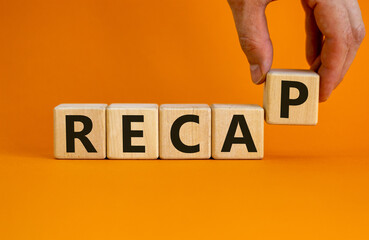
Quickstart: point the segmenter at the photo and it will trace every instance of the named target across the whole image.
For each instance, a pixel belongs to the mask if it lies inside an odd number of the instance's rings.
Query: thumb
[[[257,84],[264,82],[266,74],[271,68],[273,57],[273,49],[269,34],[265,13],[265,9],[268,3],[273,0],[263,0],[259,1],[251,0],[228,0],[229,4],[231,8],[238,33],[239,39],[242,49],[246,55],[247,58],[250,65],[250,71],[253,82]]]

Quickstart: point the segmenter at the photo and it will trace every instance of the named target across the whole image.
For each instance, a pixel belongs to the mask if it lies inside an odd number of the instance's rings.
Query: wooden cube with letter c
[[[267,74],[266,81],[264,88],[264,99],[265,119],[267,123],[272,124],[304,125],[316,125],[318,121],[319,88],[319,75],[313,71],[305,70],[301,70],[273,69]]]
[[[160,106],[160,158],[165,159],[208,159],[211,155],[211,110],[209,106],[205,104],[164,104]]]
[[[264,154],[264,109],[257,105],[225,104],[214,104],[211,106],[212,110],[212,157],[215,159],[262,159]]]
[[[111,104],[107,109],[107,157],[110,159],[157,159],[159,152],[158,145],[159,140],[158,125],[159,125],[158,118],[158,104]]]
[[[105,113],[107,104],[61,104],[54,108],[54,152],[55,158],[62,159],[104,159],[106,156],[106,121],[105,123],[106,115]]]

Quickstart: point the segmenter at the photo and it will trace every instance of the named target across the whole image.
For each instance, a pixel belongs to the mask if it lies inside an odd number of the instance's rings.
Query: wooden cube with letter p
[[[159,152],[158,146],[159,142],[158,123],[158,104],[111,104],[107,109],[107,157],[110,159],[157,159]]]
[[[215,159],[262,159],[264,154],[264,109],[257,105],[247,105],[225,104],[214,104],[211,106],[212,110],[212,157]]]
[[[316,125],[318,121],[319,88],[319,75],[313,71],[305,70],[298,70],[272,69],[267,75],[266,82],[264,88],[264,99],[265,119],[267,123],[272,124],[306,125]]]
[[[54,154],[56,158],[61,159],[104,159],[106,156],[106,126],[105,122],[106,116],[105,112],[107,104],[62,104],[54,108]]]
[[[165,104],[160,106],[160,158],[165,159],[208,159],[211,155],[211,110],[209,106],[205,104]]]

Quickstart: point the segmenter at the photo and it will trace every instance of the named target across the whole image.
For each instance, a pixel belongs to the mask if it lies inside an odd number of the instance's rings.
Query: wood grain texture
[[[54,154],[56,159],[104,159],[106,156],[106,115],[105,113],[107,104],[61,104],[54,108]],[[82,143],[79,139],[75,139],[75,152],[67,152],[66,145],[66,115],[80,115],[85,116],[91,119],[93,125],[90,133],[86,135],[86,136],[96,150],[96,152],[88,152]],[[74,132],[80,132],[84,127],[81,122],[74,122]]]
[[[158,116],[158,104],[111,104],[107,109],[107,157],[110,159],[157,159],[159,154],[159,138],[158,127],[159,123]],[[143,122],[133,122],[131,125],[131,131],[142,131],[143,135],[142,137],[131,137],[131,146],[144,146],[144,152],[128,152],[127,150],[123,151],[123,115],[130,115],[143,116]]]
[[[212,157],[215,159],[262,159],[264,155],[264,109],[257,105],[220,104],[214,104],[211,106],[212,112]],[[246,144],[232,144],[230,151],[222,151],[226,138],[227,134],[230,129],[231,123],[235,116],[243,116],[249,130],[252,140],[256,149],[256,152],[249,151]],[[246,137],[242,133],[239,123],[235,132],[234,137],[239,138]]]
[[[208,159],[211,155],[211,110],[209,106],[205,104],[165,104],[160,106],[160,116],[159,120],[160,124],[160,158],[165,159]],[[178,150],[173,144],[171,138],[171,129],[174,122],[183,115],[194,115],[199,116],[199,123],[190,122],[184,123],[180,129],[179,136],[182,142],[187,145],[191,146],[199,144],[199,152],[191,153],[185,153]]]
[[[304,125],[316,125],[318,121],[319,88],[319,75],[313,71],[305,70],[272,69],[267,75],[266,82],[264,88],[264,99],[265,119],[267,123],[272,124]],[[282,81],[291,81],[300,82],[306,85],[308,90],[308,96],[305,102],[301,105],[289,106],[289,114],[288,118],[281,118],[281,101]],[[295,88],[290,88],[290,98],[295,99],[299,97],[299,91]]]

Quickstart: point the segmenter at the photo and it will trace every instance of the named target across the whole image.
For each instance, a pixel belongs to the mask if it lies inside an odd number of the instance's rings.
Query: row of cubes
[[[264,146],[263,131],[264,109],[265,111],[265,121],[270,124],[307,125],[316,125],[318,120],[319,75],[312,71],[302,70],[287,70],[275,69],[268,72],[264,90],[264,108],[254,105],[233,105],[215,104],[210,107],[205,104],[164,104],[159,107],[155,104],[112,104],[108,106],[104,104],[63,104],[56,107],[54,111],[54,152],[56,158],[65,159],[136,159],[155,159],[159,157],[163,159],[207,159],[211,156],[215,159],[263,159]]]
[[[210,107],[205,104],[164,104],[159,108],[157,104],[112,104],[108,106],[104,104],[61,104],[54,109],[54,149],[55,157],[59,159],[102,159],[106,158],[113,159],[157,159],[160,155],[160,159],[207,159],[211,156],[215,159],[263,159],[264,145],[264,110],[258,105],[237,105],[215,104]]]

